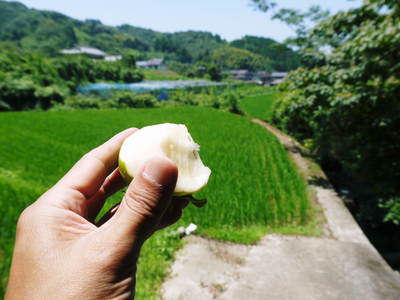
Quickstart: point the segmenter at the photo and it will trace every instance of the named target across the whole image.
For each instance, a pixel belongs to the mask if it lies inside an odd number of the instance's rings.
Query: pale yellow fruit
[[[211,173],[210,169],[204,165],[199,155],[200,146],[194,142],[185,125],[168,123],[144,127],[126,139],[121,148],[119,156],[119,165],[121,173],[127,181],[131,181],[142,169],[145,163],[154,156],[165,156],[175,163],[178,169],[178,177],[174,194],[176,196],[190,195],[202,189],[207,183]]]

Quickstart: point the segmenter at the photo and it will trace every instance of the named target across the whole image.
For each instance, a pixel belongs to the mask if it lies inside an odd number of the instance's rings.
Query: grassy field
[[[256,118],[267,121],[270,121],[272,117],[272,112],[274,103],[278,98],[280,93],[275,91],[271,90],[271,92],[261,95],[253,96],[244,98],[240,100],[240,105],[241,109],[245,112],[245,114],[251,117]]]
[[[94,111],[0,113],[0,205],[0,247],[1,289],[5,286],[12,250],[16,221],[21,211],[60,178],[80,156],[121,130],[132,126],[141,127],[146,125],[165,122],[184,123],[188,126],[195,140],[202,146],[201,155],[203,160],[213,171],[209,185],[196,197],[208,199],[208,204],[203,208],[188,207],[180,223],[155,235],[145,246],[140,260],[137,288],[137,299],[155,299],[155,292],[165,276],[176,249],[181,246],[181,242],[174,233],[177,226],[186,226],[191,223],[199,225],[199,234],[205,234],[215,238],[245,243],[253,243],[268,231],[296,233],[309,233],[314,231],[313,213],[307,196],[306,185],[295,169],[286,152],[276,139],[262,128],[239,116],[211,109],[196,107],[180,107],[164,109],[110,110]],[[107,202],[105,209],[109,208],[123,196],[120,192]]]

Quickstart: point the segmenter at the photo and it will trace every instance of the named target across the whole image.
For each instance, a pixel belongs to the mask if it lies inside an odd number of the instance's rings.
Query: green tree
[[[259,37],[251,36],[246,36],[238,40],[231,42],[231,45],[234,47],[244,49],[260,55],[270,60],[272,69],[279,71],[284,72],[296,69],[300,66],[300,55],[296,52],[285,45],[277,42],[271,39]]]
[[[364,223],[377,221],[381,213],[378,208],[379,200],[387,211],[386,219],[398,223],[400,219],[399,211],[400,187],[400,104],[398,96],[400,92],[400,3],[396,0],[366,0],[361,7],[337,14],[321,22],[308,35],[309,42],[304,49],[304,56],[307,60],[307,65],[292,73],[282,87],[286,94],[275,110],[274,121],[301,140],[307,142],[325,167],[341,174],[341,183],[348,186],[357,202],[360,220]]]
[[[136,68],[136,63],[138,54],[136,51],[130,50],[123,55],[122,60],[123,65],[129,68]]]
[[[267,70],[271,69],[271,64],[269,60],[261,55],[255,54],[247,50],[226,46],[228,47],[222,47],[213,52],[212,61],[222,69],[237,69],[260,70]]]
[[[206,68],[206,72],[211,80],[214,81],[221,81],[223,78],[222,70],[215,64],[211,63],[209,64],[208,64]]]

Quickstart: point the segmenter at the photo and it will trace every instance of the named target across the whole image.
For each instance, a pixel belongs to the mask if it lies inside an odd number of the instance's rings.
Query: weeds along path
[[[288,151],[295,164],[306,179],[312,191],[314,201],[321,209],[321,216],[325,221],[323,237],[268,235],[255,245],[243,245],[220,242],[195,236],[187,238],[186,245],[178,254],[168,279],[164,284],[162,290],[162,300],[227,299],[288,299],[292,300],[301,299],[350,299],[354,300],[375,299],[398,299],[400,294],[400,275],[389,267],[365,236],[318,166],[309,158],[307,152],[291,138],[265,122],[253,118],[253,121],[274,134]]]

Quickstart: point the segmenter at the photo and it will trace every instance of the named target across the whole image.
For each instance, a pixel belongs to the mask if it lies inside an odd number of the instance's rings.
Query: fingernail
[[[150,159],[145,165],[144,172],[143,170],[142,176],[151,182],[159,186],[162,186],[169,183],[171,175],[171,168],[172,162],[168,159],[161,157],[157,157]]]

